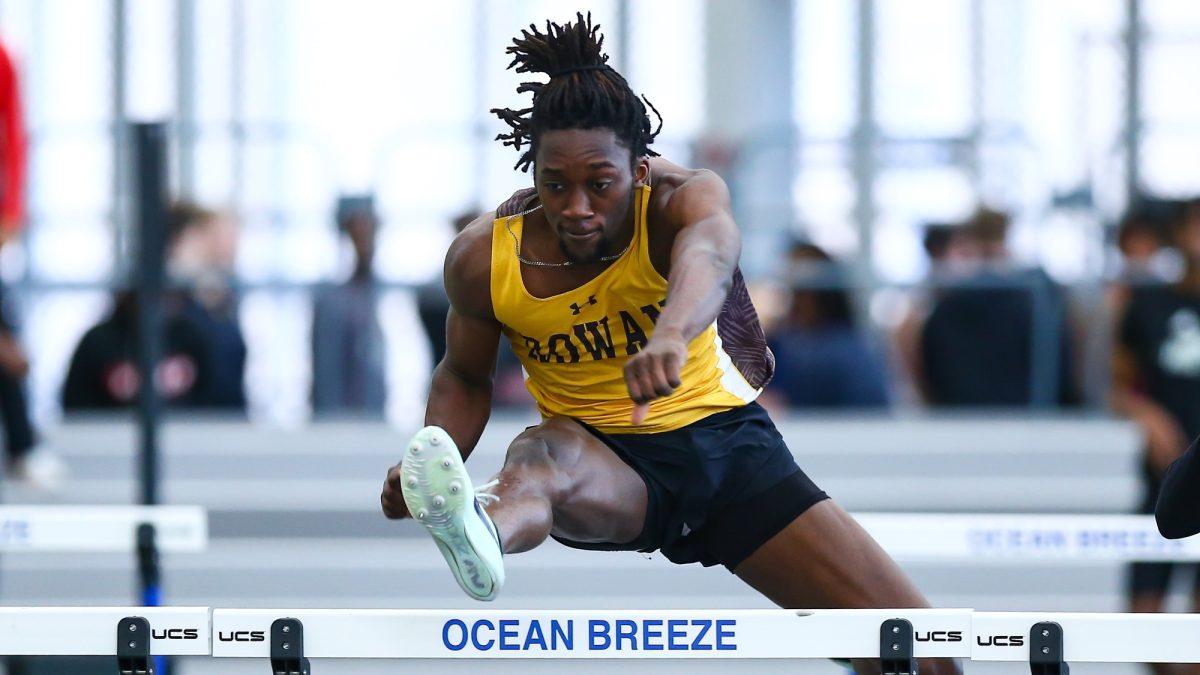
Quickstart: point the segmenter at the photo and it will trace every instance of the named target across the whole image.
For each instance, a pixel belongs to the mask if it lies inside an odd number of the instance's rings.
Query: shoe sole
[[[488,561],[499,557],[498,547],[490,531],[475,512],[475,496],[474,489],[455,444],[442,429],[427,426],[415,436],[406,450],[401,466],[402,492],[410,514],[430,533],[447,562],[457,582],[466,593],[477,600],[489,601],[495,598],[504,582],[502,563],[497,564]]]

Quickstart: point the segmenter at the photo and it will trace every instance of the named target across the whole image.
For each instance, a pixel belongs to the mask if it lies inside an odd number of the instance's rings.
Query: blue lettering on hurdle
[[[511,619],[503,619],[499,621],[500,639],[500,650],[507,651],[516,651],[521,649],[520,645],[513,641],[518,635],[516,628],[518,621]]]
[[[463,649],[467,642],[467,629],[465,624],[462,620],[456,619],[451,619],[443,625],[442,633],[443,645],[448,649],[452,651],[458,651]],[[451,627],[457,628],[461,639],[456,641],[450,640],[450,631]]]
[[[663,619],[644,619],[640,620],[620,619],[611,622],[593,619],[588,622],[588,650],[593,651],[635,651],[639,650],[652,651],[668,650],[673,651],[730,651],[738,649],[736,642],[736,619],[707,620]]]
[[[662,625],[662,620],[645,620],[643,628],[643,646],[645,650],[652,651],[663,650],[664,646],[661,641],[655,642],[661,638],[663,633],[660,628]]]
[[[16,543],[26,543],[30,538],[30,524],[28,521],[15,519],[0,520],[0,541],[7,544]]]
[[[723,642],[726,637],[732,640],[735,636],[733,628],[737,623],[733,620],[716,620],[717,636],[717,641],[716,650],[737,650],[736,644]]]
[[[622,641],[627,639],[630,644],[630,649],[636,652],[637,648],[636,634],[637,636],[637,625],[635,621],[624,619],[619,619],[616,623],[615,647],[617,651],[622,651]]]
[[[485,626],[490,630],[494,630],[496,626],[489,620],[484,619],[476,621],[472,626],[471,631],[471,641],[474,648],[478,650],[485,651],[491,649],[495,643],[494,639],[489,638],[486,643],[480,642],[478,634],[480,627]]]
[[[668,650],[687,650],[686,636],[686,627],[688,622],[685,620],[668,620],[667,624],[668,644]]]
[[[588,638],[587,647],[588,651],[664,651],[736,651],[736,619],[647,619],[592,619],[587,622]],[[540,620],[498,619],[479,619],[468,622],[461,619],[450,619],[443,624],[441,634],[443,645],[448,651],[459,652],[470,646],[475,651],[543,651],[574,650],[574,624],[572,620],[549,620],[549,626],[544,626]]]
[[[530,625],[525,640],[521,649],[526,651],[531,649],[531,646],[535,644],[544,652],[547,648],[546,642],[539,621],[533,620]]]
[[[470,625],[460,619],[452,619],[445,622],[442,629],[443,646],[450,651],[462,651],[468,644],[477,651],[497,649],[503,651],[555,651],[560,649],[571,650],[574,646],[573,620],[549,620],[549,644],[546,638],[547,630],[539,619],[530,620],[522,635],[522,621],[515,619],[500,619],[498,623],[487,619],[474,620]]]
[[[588,621],[589,645],[589,650],[596,651],[607,650],[612,642],[609,636],[610,626],[607,621],[593,619]]]
[[[574,649],[574,631],[573,620],[567,620],[565,626],[559,620],[552,620],[550,625],[551,631],[551,645],[553,650],[559,649],[559,641],[561,640],[566,650],[570,650]]]

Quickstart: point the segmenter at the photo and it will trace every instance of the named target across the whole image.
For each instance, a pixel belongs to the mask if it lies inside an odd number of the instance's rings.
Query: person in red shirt
[[[4,46],[0,42],[0,244],[7,243],[20,231],[23,218],[26,153],[26,142],[21,111],[19,90],[15,68]]]
[[[16,479],[42,489],[55,489],[65,476],[65,467],[58,456],[39,447],[29,416],[23,381],[29,370],[28,360],[13,331],[12,325],[0,307],[0,414],[3,418],[7,472]],[[4,45],[0,42],[0,248],[15,239],[21,231],[25,212],[26,141],[16,69]],[[0,286],[0,306],[3,299],[3,288]]]

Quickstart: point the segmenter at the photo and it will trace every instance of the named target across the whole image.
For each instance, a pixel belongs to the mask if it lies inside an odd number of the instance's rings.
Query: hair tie
[[[567,68],[548,73],[549,76],[552,80],[553,78],[578,72],[602,70],[608,70],[610,66],[603,64],[598,65],[585,65]]]

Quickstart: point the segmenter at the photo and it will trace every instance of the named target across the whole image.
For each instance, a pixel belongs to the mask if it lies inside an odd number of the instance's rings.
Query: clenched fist
[[[388,471],[381,495],[381,504],[384,515],[390,519],[401,519],[410,517],[403,497],[401,479],[401,464],[397,464]]]
[[[634,425],[640,425],[646,418],[651,401],[671,395],[681,384],[681,371],[688,355],[687,342],[677,333],[656,332],[642,350],[628,360],[624,368],[624,377],[631,398],[635,404],[631,420]]]

